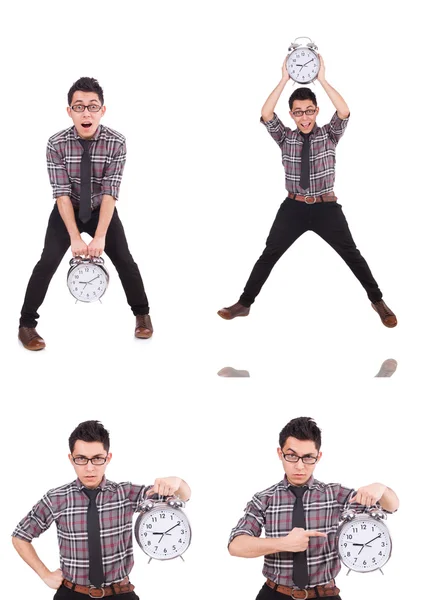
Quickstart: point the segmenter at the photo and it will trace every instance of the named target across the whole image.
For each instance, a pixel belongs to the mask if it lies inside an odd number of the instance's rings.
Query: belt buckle
[[[105,589],[103,588],[97,588],[94,586],[90,586],[89,593],[89,597],[92,598],[104,598],[105,596]],[[102,596],[93,596],[91,593],[92,590],[97,590],[102,592]]]
[[[309,196],[305,195],[304,198],[304,200],[306,204],[311,204],[309,205],[316,203],[317,200],[315,196]],[[307,198],[312,198],[314,199],[313,202],[311,202],[307,201]]]
[[[307,589],[299,590],[294,590],[294,588],[291,592],[291,598],[294,600],[307,600],[308,596],[308,591]],[[305,595],[303,599],[301,599],[297,598],[294,594],[295,591],[301,592],[301,591],[305,592]]]

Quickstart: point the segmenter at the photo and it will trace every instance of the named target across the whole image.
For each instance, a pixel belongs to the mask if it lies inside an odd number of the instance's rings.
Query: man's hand
[[[73,256],[73,257],[80,256],[88,256],[88,247],[81,237],[80,236],[77,238],[71,239],[71,249]]]
[[[388,487],[380,483],[374,483],[360,488],[359,488],[354,496],[350,501],[351,503],[354,502],[366,506],[372,506],[376,504],[382,497],[387,488]]]
[[[46,576],[42,578],[42,579],[47,586],[53,589],[58,589],[61,585],[64,578],[63,577],[62,570],[58,569],[53,572],[48,572],[50,573]]]
[[[290,76],[287,69],[287,66],[288,54],[284,61],[282,67],[282,80],[285,81],[289,80],[290,78]]]
[[[103,253],[105,246],[105,236],[95,236],[89,244],[87,248],[88,249],[88,253],[90,257],[99,257]]]
[[[307,550],[309,543],[310,537],[322,537],[326,538],[327,534],[320,532],[312,530],[305,530],[302,528],[294,528],[288,535],[283,538],[288,545],[288,551],[293,552],[299,552]]]
[[[163,496],[172,496],[181,487],[182,479],[178,477],[168,477],[166,478],[159,478],[155,480],[153,488],[149,491],[149,495],[156,494]]]
[[[317,78],[320,82],[325,81],[325,66],[324,61],[321,55],[319,54],[318,54],[320,65],[320,67]]]

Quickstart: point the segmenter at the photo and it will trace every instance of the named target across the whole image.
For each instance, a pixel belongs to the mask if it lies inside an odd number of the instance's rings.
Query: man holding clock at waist
[[[315,121],[319,111],[315,94],[309,88],[299,88],[294,91],[289,100],[290,114],[298,128],[293,131],[285,126],[273,111],[290,77],[284,60],[281,81],[268,98],[263,107],[261,121],[281,149],[286,178],[287,197],[281,205],[269,234],[264,251],[254,266],[243,292],[236,304],[218,311],[221,317],[228,320],[241,316],[246,316],[277,261],[300,236],[307,231],[312,230],[328,243],[343,259],[363,286],[374,309],[379,315],[383,324],[389,328],[397,326],[396,316],[382,299],[382,294],[365,260],[356,247],[345,217],[333,191],[335,176],[335,147],[345,131],[350,115],[349,109],[343,98],[325,79],[325,69],[323,60],[320,55],[319,81],[335,107],[336,111],[329,124],[319,128]]]
[[[248,558],[264,556],[263,574],[267,579],[255,600],[301,599],[323,597],[339,598],[339,591],[334,581],[340,569],[340,561],[336,546],[336,533],[342,510],[353,502],[366,506],[379,504],[385,512],[393,512],[398,509],[399,501],[395,493],[383,484],[376,483],[353,490],[334,483],[326,484],[314,479],[313,472],[321,457],[321,432],[312,418],[300,417],[289,422],[280,432],[278,454],[286,474],[282,481],[255,495],[247,505],[245,513],[231,533],[229,540],[230,555]],[[266,538],[259,538],[264,527]]]
[[[138,600],[138,596],[133,592],[134,587],[128,579],[133,566],[132,517],[146,498],[155,493],[163,496],[178,495],[184,502],[190,498],[190,489],[187,483],[178,477],[157,478],[153,486],[135,485],[129,482],[115,483],[106,479],[104,473],[112,457],[109,451],[110,443],[108,431],[97,421],[87,421],[78,425],[69,437],[70,459],[78,478],[71,483],[49,491],[17,526],[13,533],[13,544],[21,557],[39,576],[48,587],[57,590],[54,600],[79,600],[119,595],[126,600]],[[53,522],[56,522],[60,557],[60,568],[51,572],[41,561],[32,544],[32,540],[48,529]]]
[[[105,251],[113,263],[120,277],[128,302],[136,318],[135,336],[139,338],[150,338],[153,332],[147,297],[139,270],[129,250],[123,227],[115,208],[126,158],[125,136],[99,123],[105,112],[103,91],[97,80],[85,76],[74,83],[68,93],[68,106],[67,111],[73,122],[73,126],[52,136],[47,144],[47,165],[54,198],[56,202],[49,219],[43,251],[29,281],[20,318],[19,339],[27,350],[42,350],[45,346],[45,342],[36,330],[39,308],[44,300],[50,281],[70,245],[73,256],[98,257]],[[80,236],[85,231],[92,237],[92,241],[87,245]]]

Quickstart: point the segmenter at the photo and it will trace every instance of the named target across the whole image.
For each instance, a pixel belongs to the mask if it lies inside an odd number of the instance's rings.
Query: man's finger
[[[307,530],[305,533],[310,537],[327,537],[327,535],[328,534],[313,530]]]

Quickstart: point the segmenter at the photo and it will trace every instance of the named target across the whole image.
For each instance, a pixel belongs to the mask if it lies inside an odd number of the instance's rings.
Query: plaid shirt
[[[304,493],[303,502],[306,521],[306,529],[316,530],[327,534],[328,538],[310,537],[307,553],[307,560],[309,576],[309,587],[326,584],[336,577],[340,569],[340,561],[336,546],[336,534],[342,510],[348,505],[354,491],[335,483],[325,484],[311,477],[306,484],[309,489]],[[289,489],[290,485],[286,477],[282,481],[255,495],[245,508],[245,513],[231,533],[229,544],[237,536],[245,534],[256,537],[260,537],[263,527],[267,538],[277,538],[287,535],[292,529],[292,515],[296,497]],[[293,552],[283,552],[264,556],[263,575],[276,583],[293,587]]]
[[[335,151],[337,143],[345,131],[350,116],[342,121],[335,112],[329,124],[319,127],[315,124],[310,135],[310,186],[306,191],[299,185],[301,170],[301,156],[303,144],[303,138],[298,128],[293,131],[289,128],[284,126],[276,114],[272,120],[266,122],[261,118],[261,122],[265,125],[269,133],[282,150],[282,160],[285,171],[285,185],[288,192],[303,195],[317,196],[333,191],[335,176]]]
[[[64,578],[79,585],[89,585],[89,561],[87,523],[87,514],[89,499],[83,491],[83,486],[79,479],[71,483],[49,491],[43,497],[17,526],[12,535],[29,542],[48,529],[52,523],[56,523],[60,556],[60,565]],[[97,501],[100,523],[103,564],[106,585],[120,581],[129,575],[134,563],[132,537],[132,517],[135,512],[139,512],[141,503],[150,487],[135,485],[129,482],[115,483],[104,478],[100,484],[101,490],[97,497]]]
[[[92,169],[92,208],[96,209],[100,206],[103,194],[112,195],[117,201],[126,157],[126,146],[124,136],[117,132],[100,124],[92,139],[93,142],[90,149]],[[56,134],[49,139],[47,146],[47,166],[50,180],[53,190],[53,195],[55,199],[61,196],[69,196],[75,209],[79,207],[80,191],[80,164],[83,151],[76,128],[73,126]]]

